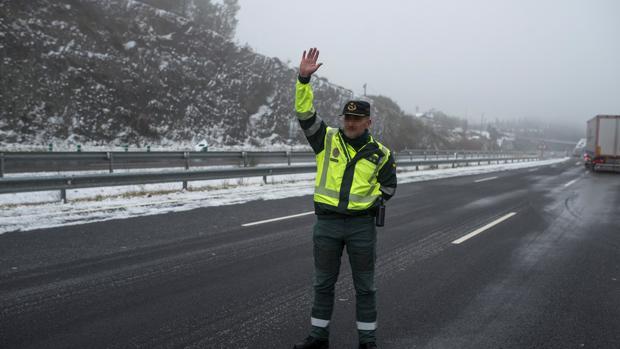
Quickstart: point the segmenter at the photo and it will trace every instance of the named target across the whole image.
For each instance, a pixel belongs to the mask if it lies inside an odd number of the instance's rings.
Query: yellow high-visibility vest
[[[358,211],[365,210],[371,207],[381,194],[380,185],[377,179],[379,171],[388,160],[390,152],[388,148],[370,138],[369,142],[357,151],[351,146],[345,142],[337,128],[328,127],[326,132],[323,150],[316,155],[317,173],[315,184],[314,201],[320,203],[332,206],[340,210],[344,209]],[[357,154],[368,150],[368,146],[373,147],[375,143],[379,150],[371,153],[367,156],[358,159],[353,163]],[[348,170],[349,180],[345,180],[345,172],[348,165],[355,168]],[[353,177],[351,182],[349,171],[353,171]],[[341,202],[341,198],[349,202]],[[347,188],[349,182],[351,188]]]

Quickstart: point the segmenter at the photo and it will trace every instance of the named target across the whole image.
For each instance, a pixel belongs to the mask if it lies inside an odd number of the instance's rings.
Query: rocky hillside
[[[296,71],[279,60],[258,54],[248,47],[239,47],[232,41],[238,7],[236,0],[213,3],[208,0],[61,0],[55,1],[29,0],[25,1],[2,1],[0,7],[0,144],[45,144],[49,143],[107,145],[125,143],[135,145],[188,143],[205,137],[212,145],[222,147],[232,146],[265,147],[287,143],[289,139]],[[445,143],[386,97],[374,97],[375,114],[379,116],[374,133],[388,144],[397,147],[442,147]],[[317,111],[333,124],[337,124],[336,116],[345,101],[350,98],[350,91],[325,80],[314,78]],[[293,132],[293,143],[305,144],[301,132]]]

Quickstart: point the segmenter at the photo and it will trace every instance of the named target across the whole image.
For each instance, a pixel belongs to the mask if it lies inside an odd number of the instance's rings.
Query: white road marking
[[[580,162],[576,162],[575,165],[579,166],[581,163]]]
[[[480,179],[473,181],[476,183],[492,180],[499,178],[496,175],[495,177],[491,177]]]
[[[316,212],[314,211],[310,211],[304,213],[292,215],[281,217],[265,220],[248,223],[242,224],[243,227],[251,226],[266,223],[283,220],[294,218],[307,215],[313,214]]]
[[[528,170],[528,172],[534,172],[539,170],[539,168],[536,168]]]
[[[512,212],[508,214],[507,214],[484,226],[475,230],[472,232],[458,239],[453,241],[452,244],[460,244],[465,241],[481,233],[510,218],[517,214],[516,212]]]
[[[572,180],[569,182],[565,184],[564,185],[565,188],[571,185],[577,181],[579,179],[575,179],[573,180]]]

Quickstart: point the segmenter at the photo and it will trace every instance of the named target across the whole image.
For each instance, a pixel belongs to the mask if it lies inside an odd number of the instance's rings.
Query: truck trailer
[[[603,170],[607,170],[620,172],[620,115],[598,115],[587,121],[587,134],[585,151],[584,155],[585,165],[586,168],[593,171]]]

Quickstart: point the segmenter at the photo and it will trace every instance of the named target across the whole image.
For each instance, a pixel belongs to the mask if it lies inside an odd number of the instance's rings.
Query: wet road
[[[386,227],[379,230],[377,274],[380,348],[620,348],[620,174],[587,173],[573,161],[558,165],[400,185],[396,197],[389,202]],[[315,219],[312,214],[247,226],[242,224],[313,211],[311,196],[200,209],[184,212],[0,235],[0,348],[287,348],[307,334],[311,299],[312,260],[311,229]],[[331,348],[356,348],[354,295],[348,267],[343,262],[331,331]]]

